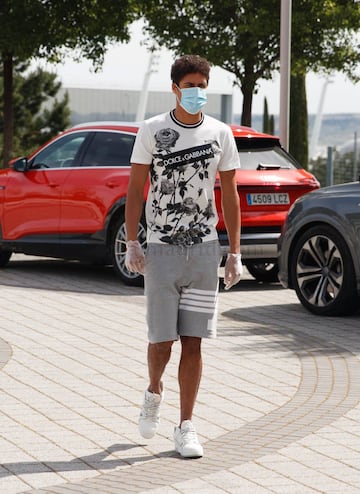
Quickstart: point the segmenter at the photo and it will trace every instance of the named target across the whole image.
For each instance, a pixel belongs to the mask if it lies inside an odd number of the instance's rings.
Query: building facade
[[[68,92],[69,98],[69,104],[71,112],[71,123],[74,125],[90,121],[124,121],[129,122],[136,121],[137,113],[140,102],[141,91],[110,89],[80,88],[69,87],[60,89],[58,96],[62,99],[64,92]],[[208,102],[206,106],[206,113],[227,123],[232,123],[232,94],[216,94],[208,93]],[[154,115],[165,112],[175,107],[175,96],[171,91],[167,92],[148,91],[146,102],[145,119]]]

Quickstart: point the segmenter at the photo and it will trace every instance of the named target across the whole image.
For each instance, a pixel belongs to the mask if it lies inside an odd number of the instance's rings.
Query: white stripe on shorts
[[[184,288],[181,294],[179,306],[179,309],[197,312],[208,313],[212,314],[215,311],[217,303],[217,291],[213,291],[197,289],[192,289]]]

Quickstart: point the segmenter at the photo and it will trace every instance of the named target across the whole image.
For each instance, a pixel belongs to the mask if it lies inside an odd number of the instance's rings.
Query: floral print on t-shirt
[[[215,216],[213,198],[206,199],[206,183],[210,177],[208,169],[214,156],[220,152],[220,145],[214,140],[190,148],[173,151],[180,134],[172,128],[164,128],[156,132],[154,136],[156,144],[150,174],[153,194],[151,203],[152,217],[149,227],[162,242],[175,245],[190,245],[203,242],[204,238],[211,233],[208,223],[208,219]]]

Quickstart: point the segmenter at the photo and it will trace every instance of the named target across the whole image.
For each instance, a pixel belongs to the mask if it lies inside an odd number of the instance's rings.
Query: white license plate
[[[266,205],[286,205],[290,204],[289,193],[260,193],[250,194],[250,193],[246,195],[247,199],[247,204],[251,206]]]

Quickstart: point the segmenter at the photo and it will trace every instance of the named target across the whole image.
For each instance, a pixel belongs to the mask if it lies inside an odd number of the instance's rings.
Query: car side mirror
[[[12,163],[12,166],[15,171],[21,172],[25,172],[28,168],[28,161],[26,157],[22,157],[17,159]]]

